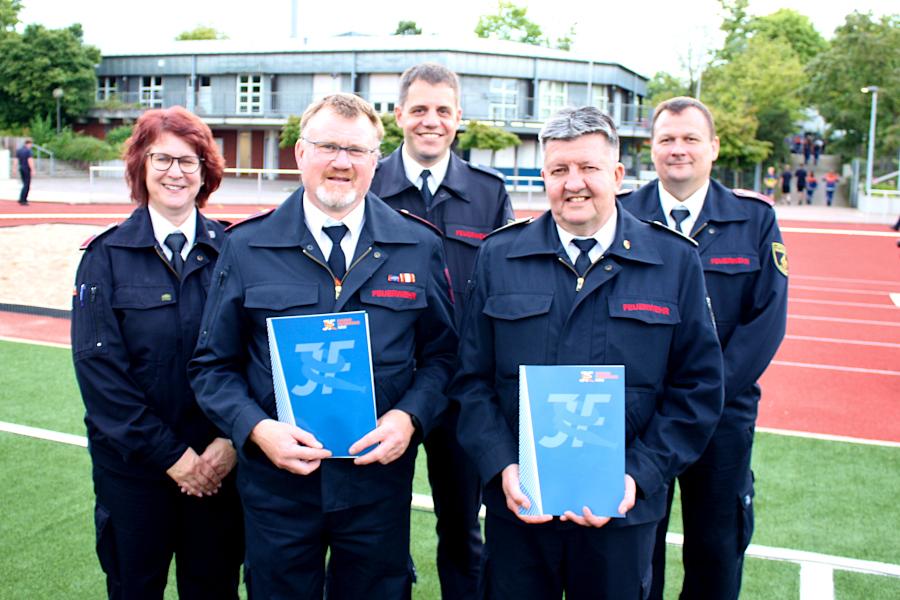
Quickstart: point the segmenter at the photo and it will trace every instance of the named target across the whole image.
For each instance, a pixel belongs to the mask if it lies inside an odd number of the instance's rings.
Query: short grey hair
[[[542,149],[545,149],[547,142],[557,140],[572,140],[585,135],[598,133],[603,135],[607,140],[613,152],[614,158],[618,158],[619,146],[619,138],[615,124],[610,116],[594,106],[583,106],[578,108],[568,107],[561,109],[550,117],[545,123],[538,136]]]

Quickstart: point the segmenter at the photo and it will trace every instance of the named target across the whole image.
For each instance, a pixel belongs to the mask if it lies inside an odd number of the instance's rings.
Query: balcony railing
[[[95,116],[110,116],[115,113],[140,111],[149,108],[165,108],[176,105],[190,107],[199,116],[211,118],[251,118],[282,119],[292,115],[300,115],[316,97],[312,93],[270,92],[260,94],[212,93],[204,90],[194,94],[193,106],[189,106],[187,92],[164,89],[159,93],[152,94],[137,92],[117,93],[98,100],[93,110]],[[463,113],[466,119],[492,122],[497,125],[513,129],[537,129],[544,120],[531,97],[513,106],[491,102],[490,94],[464,95],[462,99]],[[653,107],[646,105],[615,103],[599,106],[610,114],[619,126],[649,131]],[[397,98],[378,95],[366,98],[384,110],[395,102]]]

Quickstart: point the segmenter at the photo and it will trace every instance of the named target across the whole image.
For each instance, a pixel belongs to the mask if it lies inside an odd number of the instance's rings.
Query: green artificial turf
[[[900,564],[900,537],[893,531],[900,520],[900,478],[896,477],[900,449],[758,434],[754,454],[754,470],[757,475],[755,544],[795,549]],[[94,553],[93,504],[89,458],[84,448],[0,433],[0,468],[5,484],[0,491],[3,517],[0,521],[0,580],[3,584],[2,598],[103,598],[104,580]],[[0,341],[0,420],[84,435],[83,410],[67,350]],[[799,597],[799,568],[796,564],[749,558],[746,563],[742,596],[743,600],[763,600]],[[420,600],[439,599],[439,584],[434,561],[434,515],[413,510],[411,546],[419,577],[413,596]],[[836,599],[866,598],[874,600],[900,597],[900,579],[835,571]],[[666,597],[676,597],[681,578],[680,547],[668,547]],[[424,456],[420,451],[414,485],[415,492],[429,494]],[[677,500],[671,530],[680,531]],[[170,584],[166,598],[176,598],[174,587]]]

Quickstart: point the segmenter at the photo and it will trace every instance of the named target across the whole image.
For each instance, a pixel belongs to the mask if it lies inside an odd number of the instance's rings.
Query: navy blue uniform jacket
[[[725,377],[725,403],[721,427],[737,429],[753,426],[756,420],[760,389],[756,383],[776,353],[785,333],[787,306],[787,270],[781,234],[771,205],[756,198],[739,196],[716,181],[711,179],[708,193],[691,234],[697,243],[724,357]],[[665,223],[658,192],[658,182],[654,181],[633,192],[619,198],[623,206],[640,219]],[[784,272],[779,269],[782,260]]]
[[[451,152],[446,174],[440,186],[434,195],[431,210],[426,210],[420,190],[407,178],[402,160],[402,148],[380,161],[370,190],[395,209],[405,210],[430,222],[443,232],[445,253],[456,302],[457,320],[461,317],[466,283],[471,275],[476,253],[485,237],[493,230],[506,224],[514,218],[513,213],[502,175],[492,170],[472,165]]]
[[[223,226],[198,214],[195,244],[185,262],[182,280],[178,279],[155,240],[147,207],[137,208],[125,222],[103,233],[87,244],[76,276],[72,317],[72,343],[75,371],[86,408],[85,418],[93,461],[117,473],[147,478],[168,479],[166,472],[190,446],[200,455],[212,440],[223,435],[199,409],[187,377],[187,367],[197,339],[203,309],[224,234]]]
[[[365,199],[365,220],[354,259],[350,261],[339,298],[325,258],[304,222],[301,187],[271,214],[247,221],[232,229],[218,264],[190,373],[200,404],[214,422],[232,439],[239,453],[239,484],[250,481],[273,493],[289,494],[329,511],[367,504],[394,494],[409,494],[416,451],[414,442],[402,457],[387,465],[356,466],[346,459],[324,460],[320,469],[305,477],[276,468],[255,444],[246,442],[252,429],[263,419],[277,417],[266,325],[267,317],[363,310],[368,312],[378,417],[393,408],[412,414],[426,435],[446,405],[445,388],[450,376],[457,344],[440,240],[429,228],[392,210],[371,193]],[[389,281],[389,274],[414,273],[414,283]]]
[[[722,360],[707,303],[702,271],[692,244],[676,235],[641,222],[619,207],[615,239],[609,249],[587,272],[582,289],[576,293],[576,275],[562,247],[550,212],[527,225],[514,225],[493,234],[483,244],[476,263],[461,336],[460,369],[451,388],[451,400],[461,403],[459,438],[486,481],[485,504],[498,515],[515,519],[506,506],[499,475],[507,465],[518,462],[518,365],[580,364],[585,365],[624,364],[626,383],[626,472],[633,477],[639,489],[637,504],[624,519],[613,519],[612,527],[656,521],[665,514],[667,483],[701,454],[720,416],[722,405]]]

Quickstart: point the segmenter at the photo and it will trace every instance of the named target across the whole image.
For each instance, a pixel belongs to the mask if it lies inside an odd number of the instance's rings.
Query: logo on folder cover
[[[520,480],[523,491],[531,500],[533,506],[524,514],[541,515],[561,515],[568,510],[580,515],[584,506],[589,507],[594,515],[618,517],[617,509],[624,495],[624,366],[532,366],[520,366],[519,456]]]
[[[350,446],[375,427],[375,398],[367,314],[360,312],[269,318],[267,323],[277,409],[279,421],[290,423],[310,432],[336,457],[346,457]]]

